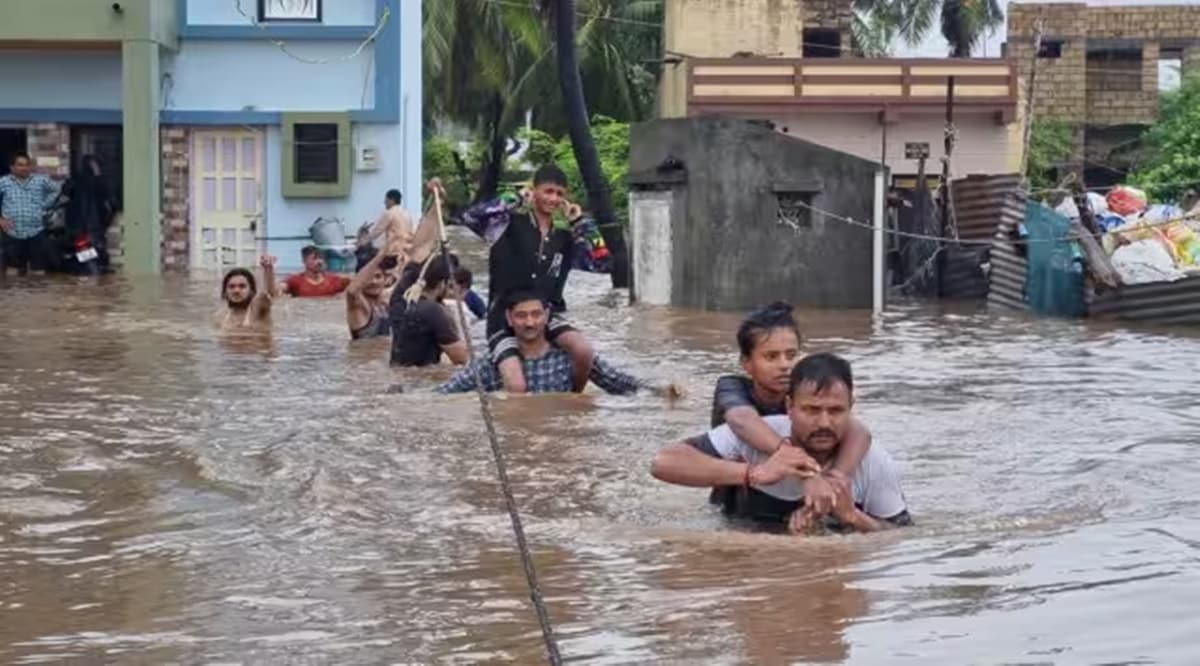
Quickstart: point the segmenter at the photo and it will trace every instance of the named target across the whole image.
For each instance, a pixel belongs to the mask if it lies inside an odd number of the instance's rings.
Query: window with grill
[[[353,166],[351,158],[352,130],[349,113],[289,112],[283,114],[281,126],[283,145],[281,156],[282,193],[285,198],[344,198],[350,195]]]
[[[777,224],[789,227],[797,231],[811,229],[813,216],[811,208],[814,196],[813,192],[776,192],[778,206],[777,211]]]
[[[295,171],[294,183],[337,183],[339,174],[339,148],[338,125],[331,123],[297,123],[294,127]]]

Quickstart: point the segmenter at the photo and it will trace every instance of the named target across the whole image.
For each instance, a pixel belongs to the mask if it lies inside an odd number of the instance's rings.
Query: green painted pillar
[[[161,207],[159,125],[159,95],[160,63],[159,44],[148,40],[129,40],[122,43],[123,206],[121,247],[123,251],[123,271],[128,274],[158,274],[160,270]]]

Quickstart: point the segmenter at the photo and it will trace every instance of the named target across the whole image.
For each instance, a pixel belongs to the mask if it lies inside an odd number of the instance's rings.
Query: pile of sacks
[[[1122,282],[1128,285],[1179,280],[1191,274],[1200,274],[1200,203],[1187,213],[1180,206],[1165,204],[1148,204],[1145,193],[1135,188],[1120,186],[1111,190],[1106,197],[1092,192],[1087,195],[1097,228],[1103,233],[1102,244]],[[1067,199],[1055,210],[1073,219],[1079,219],[1079,212],[1072,199]]]

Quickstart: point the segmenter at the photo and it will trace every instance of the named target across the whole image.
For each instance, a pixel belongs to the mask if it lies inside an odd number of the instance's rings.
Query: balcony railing
[[[828,59],[723,58],[719,59],[693,59],[688,62],[688,106],[690,115],[708,114],[754,115],[824,111],[835,112],[877,111],[892,112],[945,109],[948,78],[954,77],[954,108],[961,113],[986,112],[996,114],[998,122],[1008,122],[1014,117],[1017,103],[1017,74],[1013,62],[1003,59]]]

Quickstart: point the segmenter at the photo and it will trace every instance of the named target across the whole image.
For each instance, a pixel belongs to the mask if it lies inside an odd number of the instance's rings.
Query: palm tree
[[[950,57],[968,58],[988,32],[1002,25],[1004,20],[1004,14],[998,0],[855,0],[855,8],[872,30],[890,37],[898,34],[910,45],[917,45],[928,35],[936,18],[940,23],[940,30],[950,47]]]
[[[480,200],[494,196],[498,188],[508,150],[507,141],[518,125],[521,112],[554,91],[553,44],[537,17],[518,4],[501,4],[488,0],[425,0],[423,31],[425,107],[425,123],[428,128],[434,119],[446,118],[467,126],[485,138],[485,147],[474,199]]]
[[[587,191],[589,204],[613,259],[611,278],[614,289],[629,286],[629,266],[623,231],[616,223],[610,194],[599,161],[590,128],[590,120],[576,53],[576,4],[574,0],[542,0],[543,11],[548,14],[554,27],[554,38],[559,79],[567,126],[574,154]]]

